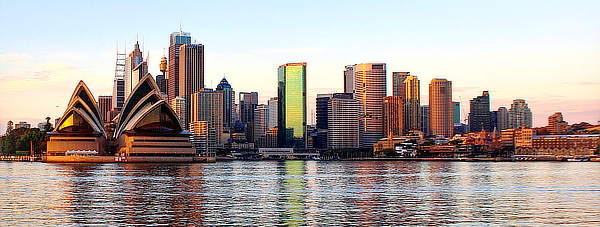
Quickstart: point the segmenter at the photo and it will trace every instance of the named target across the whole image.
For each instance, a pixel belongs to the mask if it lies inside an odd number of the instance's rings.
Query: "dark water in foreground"
[[[459,162],[319,162],[315,161],[251,162],[236,161],[221,163],[193,164],[60,164],[0,162],[0,226],[29,225],[61,225],[102,224],[106,225],[157,224],[182,225],[188,224],[207,225],[320,225],[462,225],[600,225],[600,163],[533,162],[529,163]]]

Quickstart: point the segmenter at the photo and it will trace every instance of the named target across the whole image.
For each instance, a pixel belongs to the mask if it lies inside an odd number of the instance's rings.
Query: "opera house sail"
[[[70,100],[69,105],[55,131],[50,133],[50,139],[47,145],[47,154],[43,160],[50,162],[183,162],[206,161],[199,158],[190,143],[190,133],[183,130],[174,112],[166,101],[162,99],[159,88],[151,75],[146,74],[135,87],[125,102],[121,112],[116,118],[114,133],[108,136],[100,120],[97,105],[91,93],[83,81],[79,82]]]
[[[162,99],[158,86],[150,74],[146,74],[136,86],[124,104],[123,111],[120,113],[114,134],[116,141],[116,157],[125,157],[131,160],[146,160],[142,157],[155,157],[147,160],[161,161],[185,161],[189,158],[193,158],[196,154],[189,141],[190,133],[183,130],[174,112],[165,100]]]
[[[73,153],[81,152],[85,152],[89,154],[103,155],[107,155],[107,137],[101,122],[96,102],[88,88],[84,82],[80,81],[77,85],[69,101],[67,108],[54,131],[49,133],[49,140],[47,143],[47,156],[59,159]]]

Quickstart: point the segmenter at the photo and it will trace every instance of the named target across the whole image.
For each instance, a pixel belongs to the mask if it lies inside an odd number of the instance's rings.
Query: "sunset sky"
[[[391,95],[391,75],[393,71],[409,71],[421,79],[421,104],[428,104],[428,85],[432,78],[445,78],[453,82],[453,99],[461,102],[463,119],[469,111],[468,101],[489,89],[492,111],[503,105],[509,108],[513,99],[521,98],[526,100],[533,112],[534,126],[544,126],[552,113],[560,111],[570,124],[585,121],[597,125],[600,118],[600,1],[303,1],[260,1],[256,2],[218,1],[176,1],[178,3],[137,1],[0,1],[0,134],[5,133],[7,121],[26,121],[36,127],[47,115],[53,119],[61,116],[78,81],[84,80],[96,98],[100,95],[111,95],[116,50],[129,53],[138,36],[145,55],[149,55],[149,72],[157,76],[160,60],[169,44],[169,34],[181,29],[192,34],[192,40],[205,45],[205,86],[214,88],[225,74],[235,91],[258,91],[262,103],[276,95],[277,66],[290,62],[307,62],[309,120],[313,118],[316,93],[343,92],[342,77],[344,65],[384,61],[388,69],[388,95]]]

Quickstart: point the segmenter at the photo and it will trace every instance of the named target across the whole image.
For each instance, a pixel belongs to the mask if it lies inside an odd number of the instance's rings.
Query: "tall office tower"
[[[218,143],[216,139],[216,130],[210,127],[210,123],[207,121],[195,121],[190,123],[190,131],[192,135],[190,141],[192,143],[192,147],[195,148],[198,155],[209,156],[213,157],[216,156],[216,149]]]
[[[181,32],[175,32],[170,35],[170,39],[168,68],[167,73],[167,91],[168,99],[171,100],[178,96],[179,96],[179,56],[180,46],[184,44],[191,44],[191,38],[190,33],[179,31]]]
[[[453,123],[456,124],[460,124],[460,102],[456,102],[454,101],[452,102],[453,118]]]
[[[393,85],[393,96],[398,96],[403,98],[404,100],[406,97],[406,93],[404,85],[405,80],[410,76],[410,72],[394,72],[392,73]]]
[[[289,147],[305,149],[307,145],[306,114],[307,107],[306,102],[307,89],[306,84],[306,62],[300,63],[290,63],[279,66],[278,71],[278,141],[279,147]]]
[[[454,129],[452,121],[452,82],[445,79],[433,78],[429,85],[430,128],[431,135],[441,136],[448,138],[452,137]]]
[[[501,132],[497,130],[498,124],[497,126],[498,120],[498,111],[490,111],[490,127],[492,131],[490,132],[494,132],[498,133]]]
[[[424,105],[422,106],[421,107],[421,130],[424,134],[425,135],[431,135],[430,128],[430,109],[429,105]]]
[[[113,83],[112,105],[112,109],[116,112],[116,111],[120,111],[124,103],[125,99],[125,84],[124,80],[126,64],[126,53],[119,53],[117,49],[116,63],[115,70],[115,75]]]
[[[127,98],[136,84],[140,77],[136,77],[134,81],[133,71],[139,64],[143,62],[142,52],[140,51],[138,42],[136,42],[135,46],[134,44],[134,49],[125,60],[125,70],[124,74],[125,88],[125,96],[126,100]]]
[[[482,95],[477,97],[470,100],[469,126],[469,132],[480,132],[483,130],[490,132],[494,129],[491,128],[490,111],[490,100],[488,91],[483,91]]]
[[[355,76],[354,74],[356,65],[347,65],[349,66],[345,66],[344,75],[344,92],[347,93],[354,93],[355,91],[355,83],[354,78],[355,80]]]
[[[360,148],[372,148],[377,141],[383,137],[383,120],[382,101],[386,94],[387,89],[386,84],[386,63],[367,63],[363,64],[357,64],[355,67],[355,75],[354,79],[355,83],[355,91],[354,96],[361,106],[359,113],[361,121],[361,133],[360,138],[361,144]]]
[[[148,73],[148,67],[147,62],[143,61],[134,68],[131,74],[131,81],[132,89],[137,85],[140,80],[144,76]]]
[[[383,111],[384,121],[383,125],[384,132],[384,136],[391,138],[402,136],[404,131],[404,108],[403,101],[402,97],[398,96],[388,96],[383,98]]]
[[[268,125],[269,109],[267,105],[263,104],[259,105],[258,105],[254,112],[254,117],[253,130],[254,128],[253,137],[254,141],[257,145],[259,143],[259,139],[265,137],[268,130]]]
[[[201,44],[184,44],[180,46],[179,55],[179,96],[186,99],[186,105],[187,109],[192,109],[190,95],[204,88],[204,46]],[[190,122],[191,114],[189,111],[185,117],[186,122]],[[189,126],[184,128],[189,128]]]
[[[320,149],[328,149],[328,134],[329,122],[328,124],[329,116],[329,108],[330,102],[334,94],[317,94],[316,103],[316,119],[315,130],[314,134],[317,134],[312,136],[312,142],[313,148]]]
[[[327,146],[328,149],[338,149],[359,148],[360,144],[359,125],[359,115],[360,105],[353,97],[353,93],[334,93],[328,103]]]
[[[235,92],[231,86],[224,77],[217,86],[216,89],[217,92],[222,92],[224,97],[223,102],[223,125],[227,130],[231,128],[235,122],[234,114],[235,112]]]
[[[180,97],[177,97],[169,101],[172,109],[173,109],[178,118],[178,119],[182,126],[182,128],[185,128],[185,124],[186,126],[188,123],[185,119],[186,112],[188,112],[185,104],[186,102],[184,98]]]
[[[161,93],[162,94],[166,94],[166,82],[165,75],[157,75],[155,79]]]
[[[167,87],[166,76],[167,64],[167,59],[166,57],[162,57],[161,59],[160,68],[162,75],[157,75],[156,78],[156,82],[158,86],[161,93],[163,94],[167,94]]]
[[[404,127],[405,131],[417,130],[421,130],[421,124],[420,87],[420,81],[417,77],[413,75],[409,75],[404,80],[404,84],[403,88],[405,92],[404,99]]]
[[[240,92],[239,95],[239,117],[242,122],[246,124],[251,123],[254,119],[254,111],[256,108],[258,104],[258,93],[256,92]]]
[[[509,113],[506,107],[499,107],[497,113],[497,131],[499,131],[510,128],[509,119]]]
[[[529,128],[533,127],[532,126],[532,113],[524,99],[515,99],[511,105],[511,107],[509,111],[509,120],[510,128],[518,128],[522,126]]]
[[[552,134],[557,134],[555,135],[563,134],[566,132],[568,124],[567,122],[563,120],[563,116],[561,112],[557,112],[548,117],[548,131]]]
[[[278,97],[273,97],[268,100],[269,115],[268,120],[268,129],[272,129],[276,127],[277,127],[278,123],[278,112],[277,114],[278,108]]]
[[[191,122],[202,121],[207,121],[209,124],[209,128],[215,130],[216,136],[216,141],[219,143],[225,143],[225,141],[222,141],[223,137],[223,93],[219,92],[215,92],[210,89],[203,89],[203,90],[196,92],[191,95],[191,105],[192,107]]]
[[[98,96],[98,111],[100,115],[100,121],[103,121],[100,123],[104,124],[110,121],[111,120],[110,118],[109,111],[111,110],[112,104],[112,96]]]

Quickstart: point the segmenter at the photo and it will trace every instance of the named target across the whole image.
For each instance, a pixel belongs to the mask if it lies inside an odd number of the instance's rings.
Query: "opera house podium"
[[[116,125],[113,136],[108,137],[101,123],[96,102],[84,82],[80,81],[71,98],[69,105],[54,132],[49,133],[50,139],[47,145],[47,153],[42,161],[49,162],[187,162],[206,161],[207,157],[198,157],[190,142],[190,133],[183,129],[176,115],[166,101],[162,99],[158,86],[150,74],[146,74],[135,87],[127,98],[121,111],[114,120]],[[113,144],[114,150],[107,150],[107,143]]]

